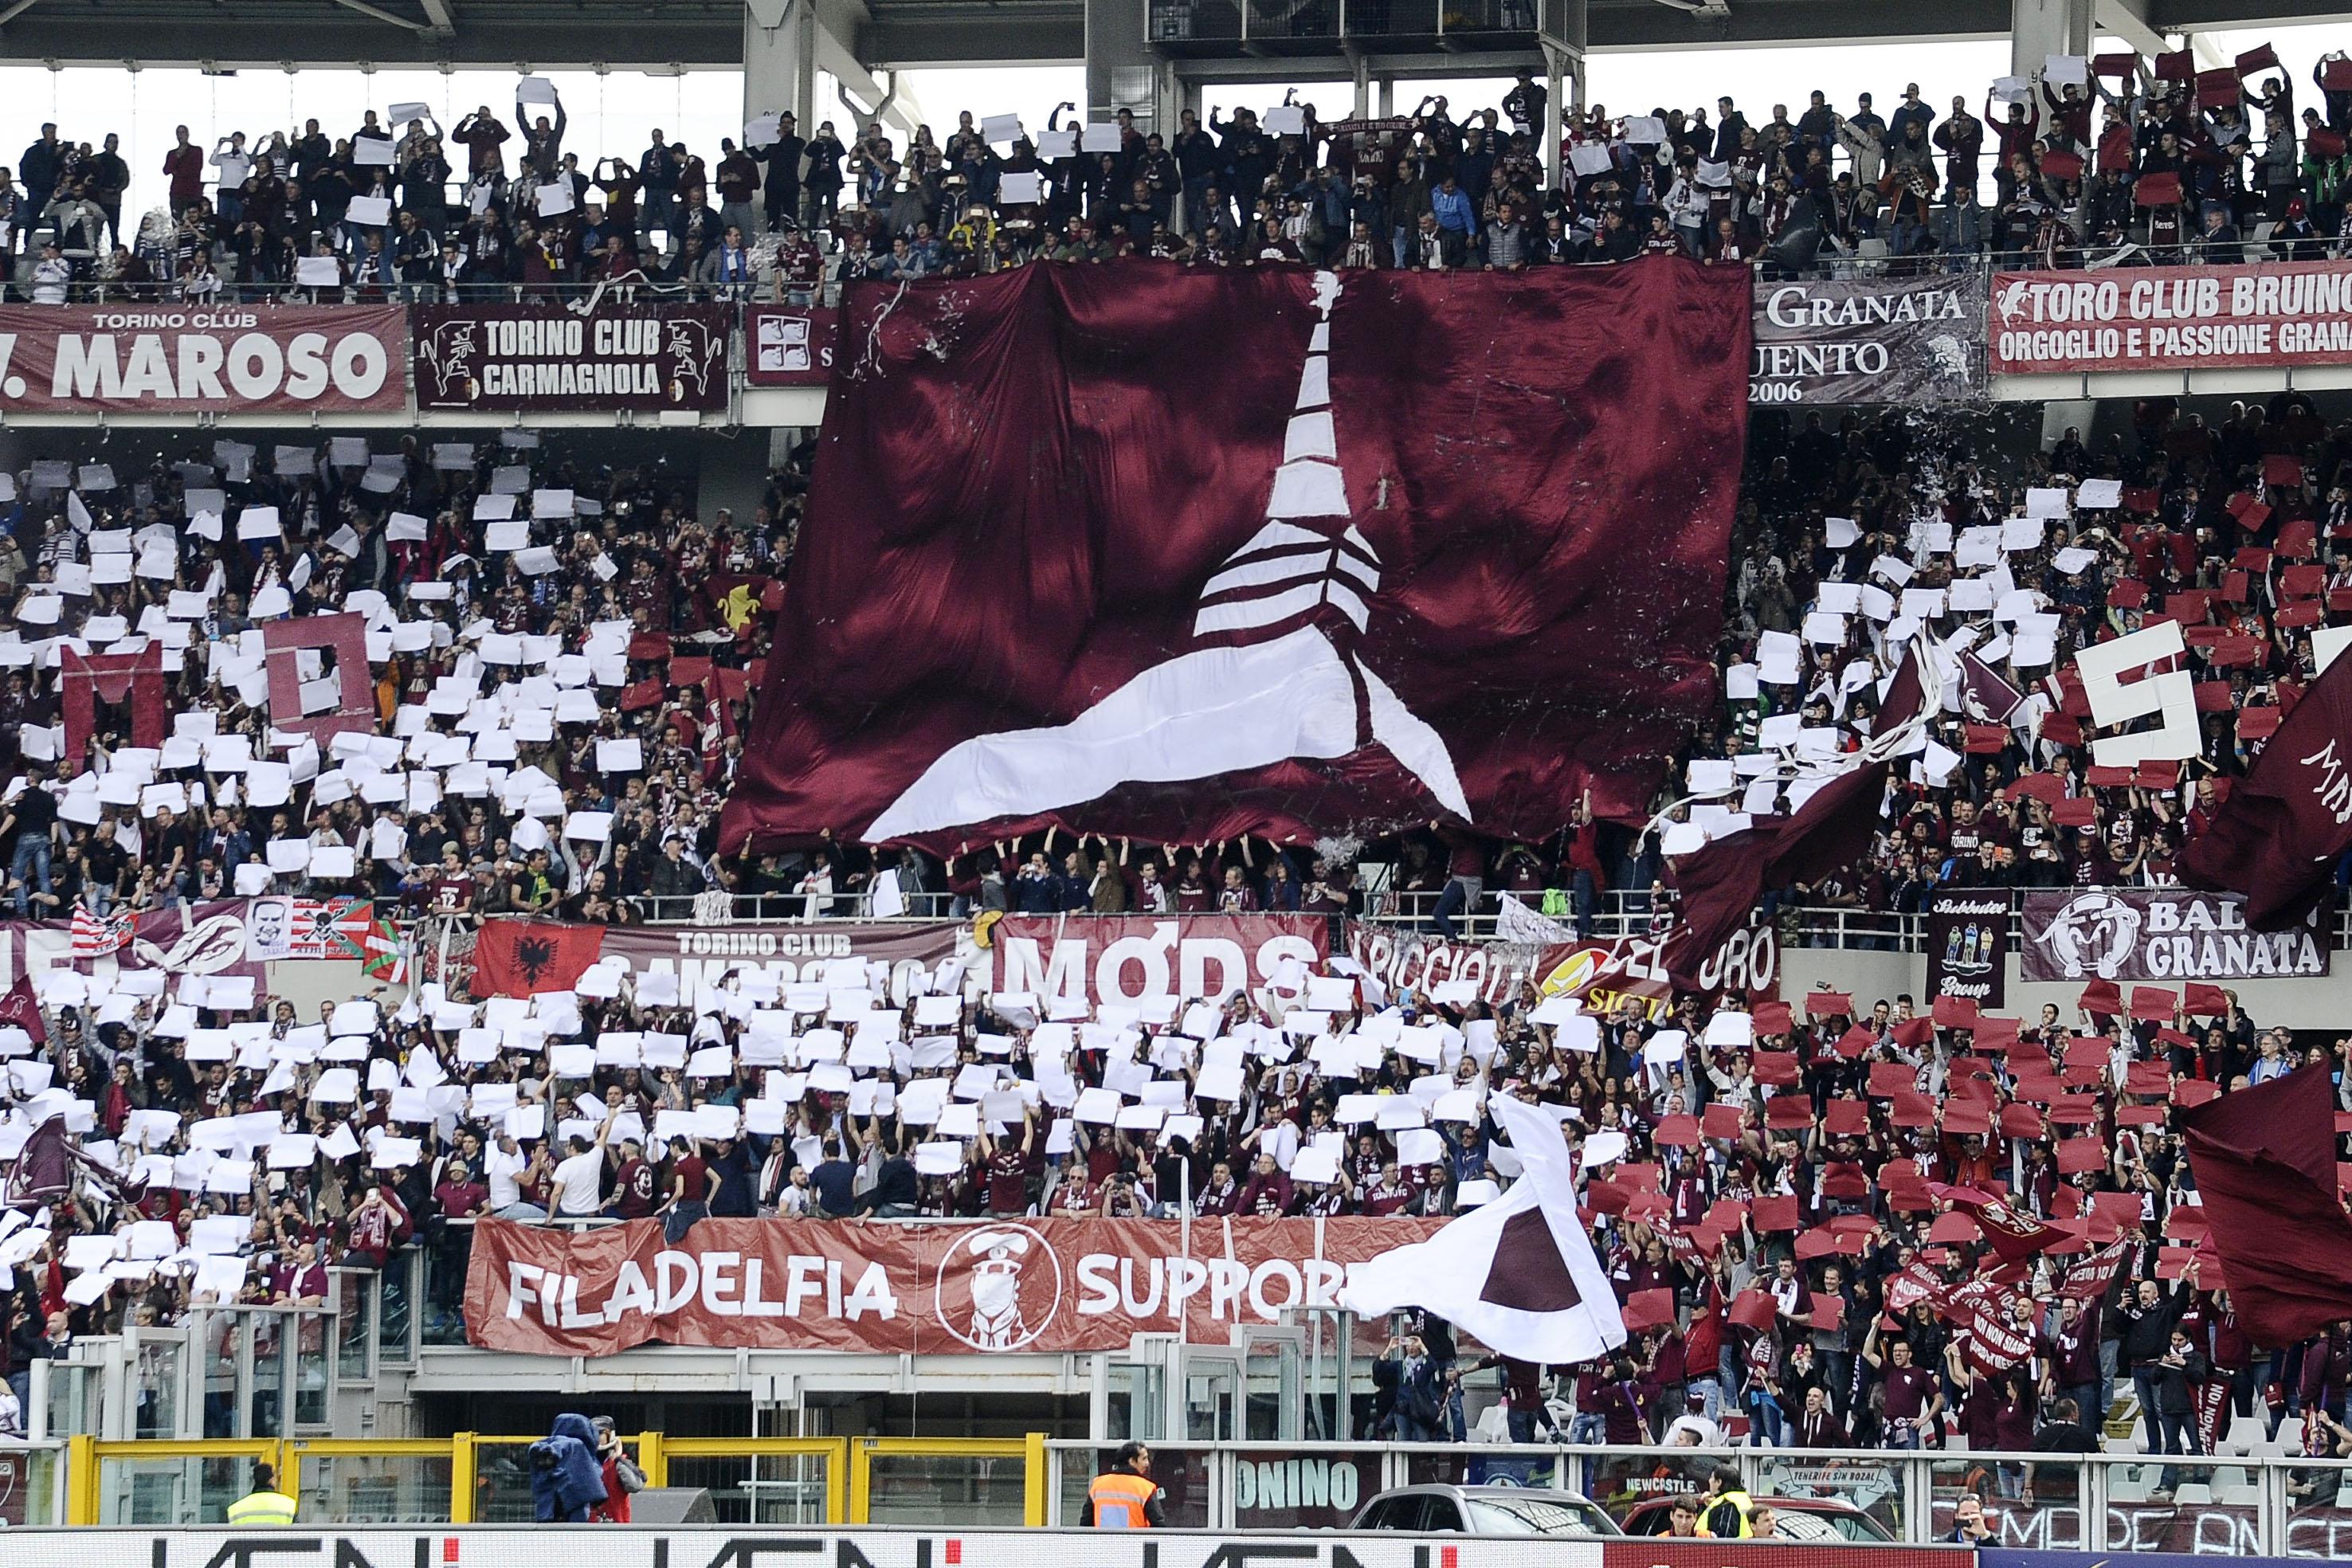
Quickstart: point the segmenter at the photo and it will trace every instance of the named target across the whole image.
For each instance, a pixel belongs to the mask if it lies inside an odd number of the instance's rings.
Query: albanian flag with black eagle
[[[1675,752],[1717,700],[1714,662],[1745,426],[1750,299],[1745,272],[1654,258],[1616,267],[1486,275],[1185,268],[1152,261],[1024,268],[979,279],[850,286],[805,522],[721,840],[727,850],[837,837],[944,850],[1052,825],[1167,842],[1369,832],[1444,817],[1493,837],[1538,839],[1561,827],[1586,790],[1601,817],[1640,821]]]
[[[480,927],[474,951],[473,994],[520,997],[571,989],[583,973],[598,962],[606,927],[533,920],[491,919]]]

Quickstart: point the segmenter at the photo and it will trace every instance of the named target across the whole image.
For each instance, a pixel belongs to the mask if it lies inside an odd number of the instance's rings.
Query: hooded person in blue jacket
[[[530,1476],[535,1520],[541,1522],[588,1522],[590,1508],[607,1500],[596,1447],[595,1431],[586,1417],[567,1412],[555,1417],[550,1436],[531,1445],[529,1450]]]

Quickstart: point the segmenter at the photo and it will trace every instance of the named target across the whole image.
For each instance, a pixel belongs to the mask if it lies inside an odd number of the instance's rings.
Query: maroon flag
[[[2003,1197],[1974,1188],[1929,1182],[1927,1189],[1932,1196],[1950,1202],[1954,1208],[1969,1215],[1977,1224],[1993,1250],[2006,1264],[2034,1256],[2068,1238],[2068,1234],[2014,1207]]]
[[[819,834],[946,847],[1055,823],[1166,841],[1302,834],[1450,818],[1485,834],[1540,838],[1564,825],[1585,789],[1601,816],[1638,822],[1680,742],[1717,702],[1714,665],[1745,408],[1750,299],[1726,271],[1655,258],[1623,267],[1486,275],[1180,268],[1142,260],[851,290],[806,523],[721,836],[729,848]]]
[[[2056,1289],[2060,1296],[2089,1301],[2103,1298],[2113,1285],[2116,1274],[2129,1263],[2138,1241],[2128,1233],[2080,1258],[2067,1269]]]
[[[0,997],[0,1026],[12,1026],[23,1028],[36,1045],[47,1044],[46,1027],[38,1002],[34,993],[30,973],[21,974]]]
[[[2208,827],[2188,843],[2179,859],[2182,879],[2193,888],[2244,894],[2246,922],[2256,931],[2278,931],[2302,922],[2327,896],[2332,885],[2331,866],[2352,844],[2352,658],[2338,658],[2328,667],[2267,741],[2251,771],[2235,784]]]
[[[1979,723],[2005,724],[2023,700],[2022,693],[1972,652],[1963,652],[1959,658],[1962,678],[1961,699],[1965,716]]]
[[[1853,768],[1817,791],[1791,816],[1768,820],[1708,843],[1674,865],[1671,875],[1679,897],[1681,920],[1669,941],[1665,960],[1675,986],[1699,989],[1698,968],[1748,921],[1766,889],[1818,879],[1864,857],[1875,832],[1892,763],[1882,761]],[[1881,736],[1899,727],[1919,710],[1923,698],[1915,658],[1907,654],[1877,715],[1873,732]]]
[[[6,1175],[5,1198],[8,1205],[39,1205],[62,1196],[70,1191],[74,1156],[64,1117],[53,1115],[42,1122],[25,1141]]]
[[[2337,1189],[2334,1087],[2327,1070],[2306,1068],[2253,1088],[2231,1092],[2180,1114],[2190,1164],[2221,1262],[2229,1295],[2248,1334],[2260,1345],[2274,1348],[2292,1343],[2352,1314],[2352,1221],[2342,1209]]]

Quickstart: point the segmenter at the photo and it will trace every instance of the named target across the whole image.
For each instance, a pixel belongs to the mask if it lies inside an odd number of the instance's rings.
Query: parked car
[[[1848,1503],[1830,1499],[1773,1497],[1758,1497],[1759,1503],[1769,1503],[1777,1516],[1776,1536],[1805,1543],[1881,1543],[1895,1541],[1895,1534],[1875,1518]],[[1630,1510],[1623,1521],[1622,1533],[1631,1536],[1661,1536],[1669,1532],[1673,1495],[1649,1497]]]
[[[1416,1533],[1464,1533],[1481,1536],[1616,1537],[1624,1533],[1601,1507],[1580,1494],[1529,1488],[1429,1484],[1393,1489],[1379,1493],[1363,1504],[1348,1528],[1358,1531],[1391,1531]]]

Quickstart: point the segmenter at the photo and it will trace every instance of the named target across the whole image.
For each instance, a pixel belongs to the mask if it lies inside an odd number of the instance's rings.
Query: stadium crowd
[[[2141,402],[2127,430],[2028,451],[1981,418],[1926,413],[1756,415],[1729,575],[1721,715],[1692,744],[1657,836],[1582,819],[1540,846],[1414,834],[1362,851],[1395,876],[1368,891],[1346,847],[1035,839],[946,861],[844,843],[743,858],[716,842],[773,607],[785,590],[810,453],[795,452],[751,520],[702,510],[690,476],[554,457],[520,430],[491,443],[203,443],[132,468],[42,460],[0,484],[0,838],[14,914],[70,929],[70,957],[0,1000],[12,1207],[0,1225],[8,1386],[78,1337],[178,1319],[196,1302],[322,1303],[333,1276],[425,1252],[428,1315],[455,1316],[472,1220],[657,1219],[676,1238],[707,1215],[1449,1215],[1496,1198],[1518,1169],[1485,1106],[1497,1093],[1567,1105],[1604,1262],[1636,1334],[1620,1359],[1561,1372],[1580,1440],[2093,1450],[2118,1388],[2133,1390],[2149,1449],[2195,1451],[2202,1389],[2317,1452],[2336,1452],[2352,1384],[2352,1337],[2255,1346],[2219,1287],[2171,1111],[2316,1063],[2352,1110],[2352,1039],[2300,1042],[2210,987],[2186,987],[2156,1016],[2104,993],[2009,1020],[1893,997],[1633,998],[1598,1016],[1565,999],[1437,984],[1397,993],[1339,956],[1265,989],[1058,1018],[935,972],[936,994],[881,995],[863,961],[832,960],[821,1007],[757,964],[690,996],[603,974],[535,997],[470,998],[446,965],[425,984],[406,933],[536,913],[595,924],[730,914],[858,915],[881,879],[940,912],[1369,913],[1418,897],[1438,941],[1511,895],[1520,931],[1592,933],[1604,893],[1630,890],[1664,931],[1661,844],[1782,803],[1792,766],[1856,748],[1906,644],[1959,637],[1968,656],[1865,862],[1775,897],[1772,912],[1835,909],[1885,943],[1942,889],[2153,885],[2315,672],[2314,629],[2352,624],[2352,433],[2288,394],[2210,424],[2166,399]],[[2078,258],[2130,241],[2157,259],[2340,252],[2347,89],[2321,65],[2325,115],[2270,80],[2208,100],[2135,73],[2130,97],[2034,83],[2015,115],[1838,114],[1663,116],[1663,131],[1573,115],[1574,187],[1541,194],[1531,83],[1458,128],[1437,101],[1400,123],[1271,136],[1251,118],[1045,163],[1039,201],[1006,199],[1034,146],[797,137],[726,154],[709,176],[675,143],[579,171],[556,102],[434,126],[173,147],[170,242],[157,258],[119,248],[120,153],[29,149],[15,210],[39,289],[267,288],[320,246],[359,292],[652,279],[739,289],[1154,250],[1197,259],[1497,266],[1680,249],[1715,260],[1809,266],[1818,247]],[[144,918],[261,895],[369,901],[372,981],[308,1016],[246,978],[104,966]],[[2100,769],[2073,654],[2162,616],[2185,626],[2203,747],[2188,763]],[[1465,1358],[1427,1321],[1384,1350],[1378,1435],[1460,1438]],[[2065,1239],[2008,1268],[1955,1188],[2002,1194]],[[1553,1425],[1548,1369],[1502,1365],[1509,1432]],[[354,223],[371,191],[397,216]]]
[[[2343,1076],[2347,1042],[2302,1043],[2200,986],[2158,1019],[2100,996],[2009,1021],[1819,993],[1788,1004],[1630,999],[1605,1017],[1526,988],[1496,1005],[1444,984],[1395,994],[1343,958],[1265,990],[1050,1019],[1019,995],[857,995],[859,1044],[757,964],[692,997],[607,977],[523,1001],[404,984],[400,964],[312,1016],[237,978],[89,965],[129,939],[122,915],[273,891],[475,922],[525,912],[625,922],[768,890],[794,893],[803,917],[847,911],[881,865],[852,844],[742,864],[712,840],[775,590],[786,579],[806,453],[782,469],[757,517],[700,521],[691,479],[557,459],[518,432],[493,445],[203,447],[131,472],[45,462],[23,471],[0,513],[5,620],[8,894],[20,914],[73,922],[75,961],[23,981],[3,1005],[12,1191],[47,1199],[5,1221],[9,1380],[21,1402],[33,1360],[126,1322],[174,1321],[194,1301],[321,1302],[336,1268],[379,1269],[410,1247],[429,1255],[427,1313],[454,1315],[471,1220],[657,1219],[677,1237],[705,1215],[1446,1215],[1495,1198],[1517,1168],[1483,1105],[1503,1092],[1568,1105],[1603,1257],[1636,1338],[1612,1364],[1568,1369],[1581,1438],[2092,1448],[2116,1388],[2135,1389],[2151,1449],[2195,1444],[2187,1392],[2221,1381],[2242,1415],[2305,1415],[2315,1446],[2344,1414],[2352,1352],[2342,1328],[2299,1346],[2252,1345],[2200,1258],[2203,1229],[2169,1111],[2311,1059]],[[1962,632],[2011,711],[1988,721],[1953,695],[1868,864],[1796,900],[1916,909],[1936,885],[2161,881],[2185,820],[2243,766],[2311,665],[2309,628],[2352,614],[2352,437],[2285,396],[2209,427],[2162,401],[2141,405],[2132,432],[2019,458],[1974,423],[1915,413],[1757,420],[1728,602],[1724,719],[1696,745],[1686,784],[1718,799],[1706,763],[1853,742],[1906,637]],[[949,865],[897,856],[902,889],[946,888],[960,914],[995,909],[1362,910],[1348,868],[1270,846],[1141,847],[1039,842]],[[2065,656],[2160,607],[2191,622],[2207,752],[2186,768],[2117,779],[2086,766]],[[1649,869],[1620,829],[1587,825],[1493,862],[1457,840],[1378,847],[1454,916],[1495,888],[1588,920],[1593,892]],[[1381,1432],[1458,1437],[1464,1362],[1428,1323],[1383,1355]],[[352,719],[344,733],[303,735],[268,679],[268,626],[362,616],[369,679],[356,711],[324,655],[299,665],[300,719]],[[91,729],[68,744],[68,653],[129,653],[160,644],[166,734],[139,745],[140,701],[91,698]],[[1937,1184],[2003,1192],[2066,1241],[1986,1281],[1990,1238]],[[1550,1420],[1542,1369],[1504,1367],[1513,1433]],[[834,991],[872,984],[862,961],[830,962]]]
[[[435,299],[548,294],[599,285],[742,298],[760,291],[803,295],[839,279],[969,274],[1043,259],[1074,263],[1134,253],[1213,266],[1293,260],[1330,267],[1491,268],[1622,260],[1655,250],[1796,274],[1855,258],[1969,266],[1987,257],[2051,266],[2315,259],[2346,255],[2352,61],[2332,53],[2314,68],[2316,102],[2296,107],[2294,85],[2265,48],[2221,71],[2158,77],[2136,57],[2103,57],[2078,81],[1998,83],[1979,111],[1963,98],[1941,113],[1908,84],[1882,114],[1869,93],[1841,113],[1818,90],[1794,117],[1786,102],[1754,119],[1734,102],[1619,117],[1599,104],[1565,110],[1560,179],[1548,179],[1541,153],[1547,89],[1525,78],[1496,106],[1461,110],[1433,96],[1406,116],[1326,122],[1308,105],[1140,132],[1127,111],[1090,146],[1076,123],[990,140],[969,110],[942,142],[926,125],[902,144],[879,123],[801,127],[788,112],[705,155],[656,131],[635,159],[566,148],[567,114],[551,85],[529,79],[509,125],[486,103],[446,128],[421,104],[390,123],[372,110],[345,135],[320,127],[217,136],[208,149],[182,126],[163,161],[169,205],[124,226],[130,166],[115,133],[93,146],[47,126],[0,177],[0,235],[17,289],[32,300]]]

